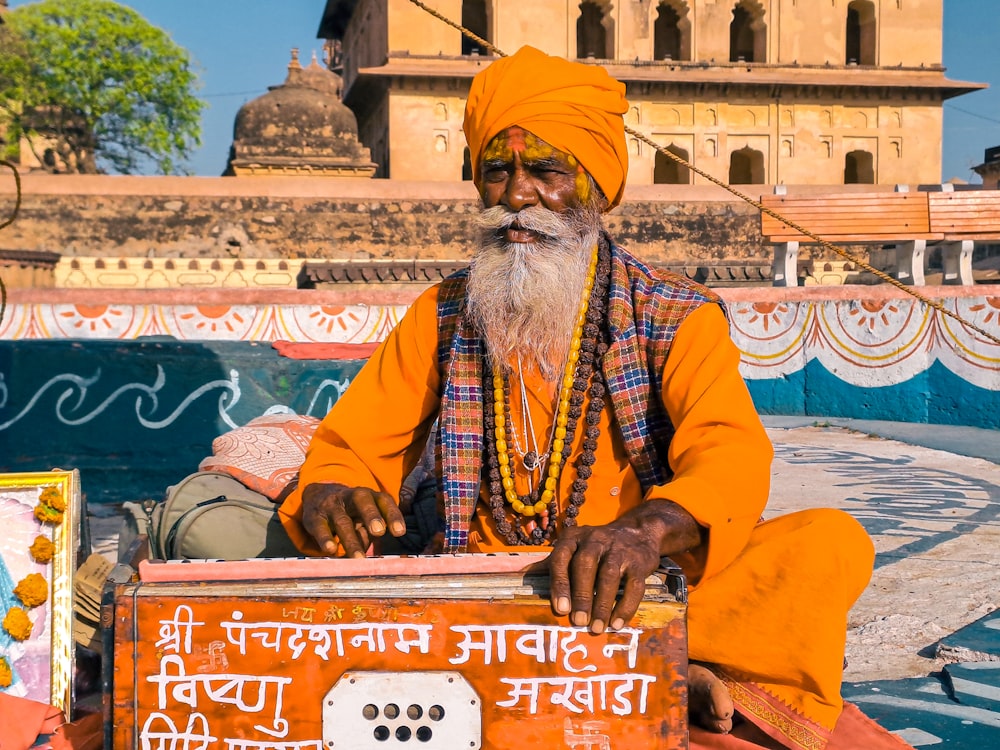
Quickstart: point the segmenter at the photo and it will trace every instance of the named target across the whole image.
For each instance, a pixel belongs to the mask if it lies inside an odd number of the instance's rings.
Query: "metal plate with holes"
[[[396,748],[419,748],[423,750],[479,750],[482,740],[482,701],[463,676],[456,672],[407,672],[374,671],[370,672],[346,672],[323,698],[323,745],[329,749],[358,750]]]

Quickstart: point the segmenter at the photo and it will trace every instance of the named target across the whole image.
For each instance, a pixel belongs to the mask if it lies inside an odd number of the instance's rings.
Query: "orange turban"
[[[602,67],[573,62],[546,54],[530,46],[524,46],[513,55],[495,61],[473,78],[465,112],[464,129],[469,146],[475,185],[480,186],[480,161],[486,147],[494,136],[511,126],[519,126],[558,149],[574,156],[594,179],[614,207],[621,199],[628,165],[623,116],[627,109],[624,84],[614,79]]]

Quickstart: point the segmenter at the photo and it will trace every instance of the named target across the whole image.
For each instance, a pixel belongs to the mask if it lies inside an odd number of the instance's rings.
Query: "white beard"
[[[591,251],[597,242],[602,227],[600,213],[595,209],[573,209],[560,213],[536,206],[514,213],[500,205],[481,212],[478,222],[484,231],[483,245],[472,258],[467,289],[468,311],[471,321],[486,344],[491,366],[507,367],[515,357],[526,363],[534,363],[545,378],[551,380],[561,375],[567,357],[591,258]],[[535,243],[509,243],[502,239],[503,229],[516,222],[522,228],[534,231],[539,236]]]

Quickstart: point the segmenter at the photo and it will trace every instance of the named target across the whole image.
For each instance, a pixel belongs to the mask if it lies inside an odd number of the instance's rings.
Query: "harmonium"
[[[647,580],[645,597],[636,616],[625,628],[593,634],[552,613],[543,554],[511,554],[347,559],[263,559],[244,561],[141,561],[128,577],[112,578],[104,594],[105,642],[114,657],[105,663],[106,747],[118,750],[462,750],[598,749],[629,748],[684,750],[688,747],[687,702],[686,594],[680,569],[668,565]]]

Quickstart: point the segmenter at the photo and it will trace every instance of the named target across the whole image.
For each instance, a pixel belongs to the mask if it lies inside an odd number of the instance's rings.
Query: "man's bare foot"
[[[715,674],[704,666],[691,663],[688,669],[688,684],[689,718],[690,722],[709,731],[721,733],[729,733],[733,727],[734,706],[727,688]]]

